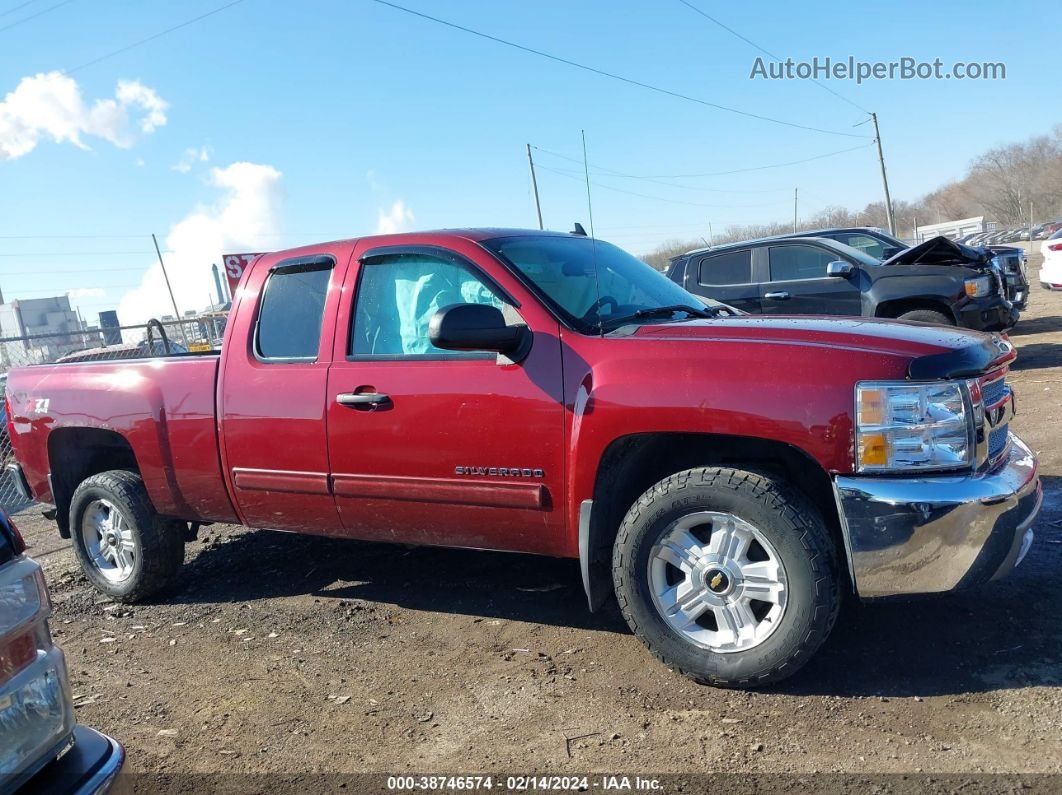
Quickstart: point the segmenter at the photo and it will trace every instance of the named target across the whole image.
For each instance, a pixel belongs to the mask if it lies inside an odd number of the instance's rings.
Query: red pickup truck
[[[1002,337],[914,323],[814,317],[746,317],[702,300],[609,243],[580,235],[516,230],[458,230],[345,240],[259,256],[247,270],[234,298],[222,352],[28,367],[11,372],[8,385],[10,431],[17,457],[12,474],[35,500],[54,506],[60,534],[70,537],[85,573],[96,587],[118,600],[137,601],[171,583],[183,563],[183,545],[201,523],[222,522],[367,540],[513,551],[578,559],[591,610],[614,594],[632,629],[662,661],[701,682],[747,687],[779,680],[804,664],[831,631],[844,592],[867,598],[946,591],[1003,577],[1028,551],[1041,495],[1036,458],[1007,428],[1015,405],[1005,377],[1015,351]]]

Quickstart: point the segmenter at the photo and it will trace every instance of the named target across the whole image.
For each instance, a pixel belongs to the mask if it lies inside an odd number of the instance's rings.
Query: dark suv
[[[987,252],[960,247],[945,238],[936,238],[901,252],[883,261],[853,247],[821,236],[762,239],[692,251],[673,259],[667,275],[692,293],[714,299],[753,314],[811,314],[883,317],[962,326],[978,330],[1000,330],[1016,324],[1019,312],[1006,297],[1002,278]]]
[[[887,260],[906,249],[908,245],[880,229],[872,227],[855,227],[851,228],[831,228],[797,233],[792,237],[823,237],[848,245],[882,261]],[[992,265],[1001,272],[1005,284],[1006,296],[1017,309],[1024,310],[1027,304],[1029,291],[1026,256],[1024,250],[1018,247],[997,245],[989,245],[982,248],[990,253]]]

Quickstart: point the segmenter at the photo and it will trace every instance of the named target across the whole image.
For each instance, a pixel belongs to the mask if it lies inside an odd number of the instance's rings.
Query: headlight
[[[992,278],[988,276],[972,278],[964,280],[964,288],[967,296],[976,298],[986,296],[991,293],[992,282]]]
[[[970,465],[973,461],[972,420],[969,399],[962,384],[955,382],[915,384],[904,382],[860,382],[856,388],[856,467],[858,472],[888,472],[954,469]]]

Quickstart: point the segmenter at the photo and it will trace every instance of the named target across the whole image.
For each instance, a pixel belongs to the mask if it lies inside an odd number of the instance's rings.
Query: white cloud
[[[86,104],[76,81],[60,72],[54,71],[23,78],[15,89],[6,95],[0,105],[0,160],[19,158],[34,150],[43,136],[59,143],[68,143],[83,149],[89,148],[82,138],[90,136],[100,138],[120,148],[130,148],[139,134],[148,135],[167,123],[166,111],[169,106],[154,90],[136,81],[119,80],[114,98],[100,99],[90,105]]]
[[[404,231],[415,219],[413,212],[402,200],[396,200],[388,210],[381,209],[377,212],[378,217],[376,230],[377,234],[389,234]]]
[[[101,298],[105,297],[106,293],[105,289],[101,288],[76,288],[65,293],[70,299],[74,300],[86,298]]]
[[[276,240],[273,236],[279,229],[279,212],[282,198],[281,173],[271,165],[237,162],[226,167],[210,169],[208,182],[221,194],[215,204],[195,209],[170,228],[166,236],[159,241],[178,308],[182,312],[203,309],[216,296],[210,264],[221,264],[221,254],[264,250],[263,241]],[[123,325],[142,323],[150,318],[174,314],[161,268],[157,262],[148,268],[137,287],[126,292],[119,301],[118,316]]]
[[[171,169],[180,173],[189,173],[196,164],[209,162],[210,156],[210,149],[206,145],[199,147],[192,147],[186,148],[177,162],[171,166]]]

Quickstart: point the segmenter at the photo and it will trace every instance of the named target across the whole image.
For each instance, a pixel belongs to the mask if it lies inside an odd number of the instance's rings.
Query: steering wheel
[[[611,305],[614,312],[619,309],[618,301],[613,296],[601,296],[589,307],[582,317],[582,319],[588,321],[594,317],[600,318],[600,310],[607,305]]]

